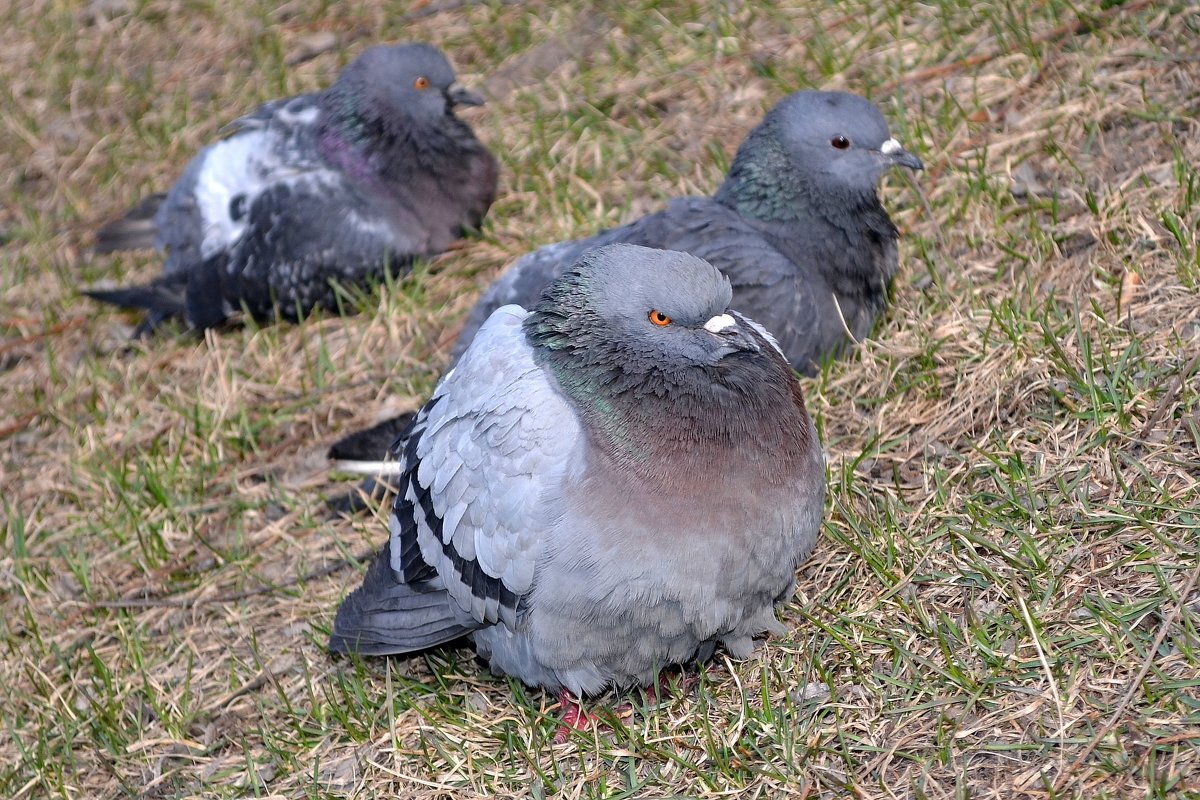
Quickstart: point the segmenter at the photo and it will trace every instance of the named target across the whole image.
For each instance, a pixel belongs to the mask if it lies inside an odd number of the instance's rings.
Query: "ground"
[[[0,34],[0,701],[0,794],[9,797],[791,797],[922,798],[1185,797],[1200,765],[1200,240],[1200,7],[1190,2],[837,3],[645,2],[325,3],[15,0]],[[803,386],[828,454],[829,506],[823,537],[781,615],[791,633],[768,641],[746,662],[717,658],[691,692],[554,747],[556,697],[489,675],[463,646],[403,660],[332,660],[323,649],[334,610],[386,533],[381,518],[329,519],[323,502],[347,483],[325,471],[324,450],[338,436],[418,404],[433,386],[470,303],[508,261],[540,244],[584,234],[660,206],[666,197],[714,190],[743,134],[786,92],[809,86],[855,90],[878,101],[896,136],[928,165],[913,181],[889,176],[883,196],[904,237],[893,303],[871,340]],[[153,252],[99,257],[89,252],[95,228],[169,182],[222,125],[265,99],[320,87],[368,44],[408,39],[436,42],[490,104],[466,114],[503,164],[501,194],[480,235],[400,281],[352,298],[358,315],[193,336],[175,333],[126,346],[135,317],[79,297],[77,287],[151,277],[161,264]]]

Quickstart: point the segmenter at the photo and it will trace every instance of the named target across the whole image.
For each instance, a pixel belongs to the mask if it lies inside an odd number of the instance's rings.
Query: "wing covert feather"
[[[400,490],[393,512],[392,537],[393,570],[399,575],[422,574],[429,567],[441,577],[454,601],[480,622],[516,625],[522,597],[531,590],[538,560],[550,531],[555,495],[580,458],[582,439],[576,416],[547,374],[535,361],[520,324],[528,313],[516,306],[506,306],[494,312],[453,371],[443,378],[414,424],[412,435],[397,457],[402,460]]]

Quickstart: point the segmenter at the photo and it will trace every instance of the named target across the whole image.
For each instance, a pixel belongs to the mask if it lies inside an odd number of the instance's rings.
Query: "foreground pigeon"
[[[532,304],[548,284],[589,249],[606,243],[623,242],[691,253],[710,262],[731,279],[734,305],[773,332],[791,364],[802,373],[813,375],[822,359],[838,354],[850,341],[867,337],[878,314],[885,308],[897,262],[897,230],[876,195],[882,173],[894,166],[923,170],[922,162],[896,142],[878,108],[862,97],[845,92],[801,91],[782,99],[743,141],[725,181],[714,196],[675,199],[663,210],[587,239],[553,244],[522,257],[486,291],[469,316],[454,352],[460,354],[492,311],[505,304]]]
[[[496,193],[498,163],[452,109],[459,104],[480,105],[483,99],[456,84],[453,69],[439,50],[424,43],[373,47],[349,64],[328,91],[269,102],[231,125],[232,134],[200,151],[167,194],[146,199],[126,218],[99,231],[97,251],[155,245],[168,253],[162,276],[149,285],[86,293],[97,299],[149,312],[138,333],[149,331],[165,319],[180,315],[192,329],[214,328],[243,307],[259,319],[280,315],[293,320],[316,307],[336,309],[338,296],[330,283],[353,284],[403,270],[416,257],[441,253],[467,228],[478,227]]]
[[[512,305],[497,310],[414,419],[397,453],[399,492],[391,513],[389,540],[337,613],[329,649],[375,655],[407,653],[469,635],[492,669],[531,685],[563,690],[562,699],[653,681],[661,668],[710,656],[718,643],[737,658],[749,654],[759,633],[784,633],[773,606],[791,594],[796,568],[812,551],[823,513],[823,456],[798,383],[770,336],[757,324],[729,309],[731,287],[716,269],[693,255],[615,244],[591,251],[553,282],[531,312]]]

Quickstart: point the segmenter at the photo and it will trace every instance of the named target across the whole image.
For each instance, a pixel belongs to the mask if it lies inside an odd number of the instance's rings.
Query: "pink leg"
[[[593,721],[597,721],[595,717],[587,713],[566,688],[562,688],[559,693],[558,698],[559,705],[563,712],[562,721],[553,738],[553,744],[558,745],[566,743],[573,730],[586,730]]]
[[[553,744],[558,745],[566,743],[570,737],[572,731],[585,731],[594,723],[599,730],[607,730],[608,726],[596,716],[588,713],[566,688],[562,688],[558,695],[559,706],[562,711],[562,721],[553,738]],[[678,675],[678,684],[683,694],[690,693],[698,683],[698,674],[675,667],[660,672],[656,682],[644,688],[648,707],[655,707],[660,703],[660,699],[669,694],[671,674]],[[633,713],[633,706],[629,703],[624,703],[616,709],[617,716],[623,718]]]
[[[566,688],[562,688],[559,693],[558,698],[559,707],[563,710],[561,725],[557,728],[553,741],[555,745],[564,744],[569,738],[572,731],[581,731],[586,730],[594,723],[599,731],[609,730],[609,726],[596,715],[588,713]],[[628,702],[619,706],[616,712],[618,717],[623,718],[632,713],[632,707]]]

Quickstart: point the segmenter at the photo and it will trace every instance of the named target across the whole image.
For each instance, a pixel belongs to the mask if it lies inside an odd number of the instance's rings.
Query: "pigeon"
[[[893,138],[880,111],[865,98],[842,91],[800,91],[783,98],[741,144],[726,179],[713,197],[675,198],[665,209],[589,238],[549,245],[519,258],[483,295],[469,315],[451,358],[459,357],[489,314],[501,305],[533,303],[546,285],[592,247],[617,242],[688,252],[709,261],[732,281],[733,305],[772,331],[795,370],[813,376],[822,360],[840,354],[850,342],[865,339],[886,303],[897,266],[897,230],[876,194],[882,174],[894,165],[920,171],[924,164]]]
[[[773,608],[793,592],[796,569],[813,549],[824,512],[824,458],[797,379],[774,340],[761,326],[730,308],[731,284],[711,264],[689,254],[616,243],[591,250],[554,280],[531,311],[512,304],[496,310],[411,422],[395,453],[398,491],[391,513],[389,539],[336,613],[328,649],[335,653],[408,654],[467,636],[494,672],[558,692],[561,700],[654,681],[664,667],[709,659],[719,643],[735,658],[749,655],[760,633],[786,633]]]
[[[445,56],[434,46],[418,43],[371,47],[345,68],[329,90],[269,102],[228,126],[228,136],[206,147],[192,160],[169,192],[144,199],[125,219],[110,224],[97,233],[97,251],[155,246],[167,253],[162,275],[148,285],[85,292],[95,299],[149,311],[136,335],[151,332],[166,319],[179,316],[196,331],[218,326],[243,308],[257,319],[297,319],[315,308],[337,310],[339,296],[332,283],[353,285],[403,271],[416,258],[441,253],[467,229],[478,227],[495,197],[499,166],[471,128],[453,113],[456,105],[481,105],[484,99],[459,85]]]

